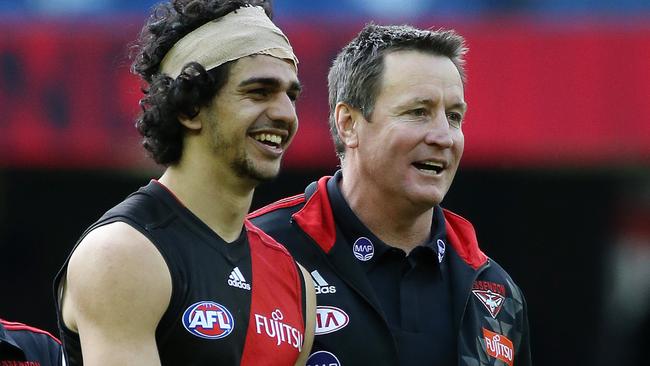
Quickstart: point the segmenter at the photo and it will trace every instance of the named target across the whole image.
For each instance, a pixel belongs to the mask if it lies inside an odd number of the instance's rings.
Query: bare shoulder
[[[302,273],[305,290],[305,329],[304,340],[299,357],[294,366],[302,366],[306,365],[307,360],[311,352],[314,338],[316,310],[316,297],[314,285],[311,279],[311,275],[303,266],[298,263],[298,267]]]
[[[147,327],[156,326],[168,305],[171,294],[171,279],[168,268],[162,256],[148,238],[131,226],[122,222],[116,222],[94,229],[82,240],[72,255],[68,264],[63,302],[64,321],[68,327],[74,330],[81,328],[83,323],[95,326],[117,327],[128,325]]]

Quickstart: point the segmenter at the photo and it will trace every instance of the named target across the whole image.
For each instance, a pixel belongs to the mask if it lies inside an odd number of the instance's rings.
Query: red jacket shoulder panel
[[[480,250],[473,225],[466,219],[450,211],[443,209],[447,233],[447,237],[453,248],[464,261],[473,268],[477,269],[487,262],[487,256]]]
[[[336,240],[336,232],[335,223],[327,191],[327,181],[332,177],[326,176],[319,179],[316,190],[309,198],[301,209],[292,216],[293,218],[306,234],[310,236],[322,249],[327,254],[334,245]]]

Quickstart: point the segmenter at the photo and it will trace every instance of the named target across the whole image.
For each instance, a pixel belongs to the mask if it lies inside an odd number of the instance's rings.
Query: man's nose
[[[291,99],[287,94],[281,93],[274,99],[272,104],[269,107],[267,111],[267,115],[270,120],[277,121],[283,121],[289,124],[295,124],[297,117],[294,103]]]
[[[425,138],[425,143],[432,145],[437,145],[443,148],[448,148],[452,147],[454,143],[451,132],[452,127],[449,122],[446,113],[442,112],[436,114],[429,125]]]

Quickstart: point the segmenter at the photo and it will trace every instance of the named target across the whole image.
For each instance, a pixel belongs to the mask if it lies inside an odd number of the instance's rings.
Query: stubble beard
[[[256,169],[252,161],[246,157],[244,151],[240,151],[237,155],[236,159],[231,162],[231,167],[237,176],[244,179],[248,179],[253,180],[259,183],[269,182],[276,178],[277,174],[265,174],[260,171]]]
[[[215,154],[222,156],[230,152],[237,150],[232,160],[229,165],[237,177],[256,182],[257,184],[272,181],[277,177],[277,173],[266,174],[255,167],[254,162],[247,156],[244,145],[236,147],[236,144],[230,139],[226,139],[224,135],[221,132],[218,126],[214,126],[213,133],[213,145],[212,149]]]

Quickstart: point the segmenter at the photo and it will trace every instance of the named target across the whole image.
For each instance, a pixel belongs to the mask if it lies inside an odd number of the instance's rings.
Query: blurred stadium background
[[[309,182],[336,169],[337,165],[327,127],[326,72],[336,52],[368,21],[454,28],[466,37],[469,43],[467,100],[470,107],[466,125],[466,151],[460,171],[444,205],[474,221],[484,250],[507,268],[526,293],[530,310],[534,361],[538,365],[649,365],[650,311],[650,1],[646,0],[275,0],[275,19],[289,36],[300,59],[300,75],[305,91],[298,105],[301,129],[287,156],[282,177],[258,190],[253,208],[299,191]],[[154,0],[0,0],[0,316],[56,331],[50,280],[85,227],[129,193],[162,171],[148,161],[140,147],[134,125],[141,84],[129,73],[128,44],[133,41]]]

